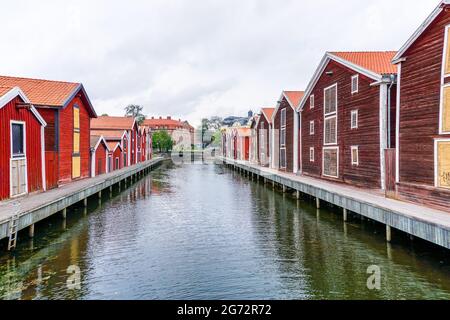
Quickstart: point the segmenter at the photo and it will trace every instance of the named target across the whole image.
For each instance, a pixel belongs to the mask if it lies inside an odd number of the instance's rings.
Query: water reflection
[[[0,257],[0,296],[4,299],[353,299],[385,299],[450,298],[450,273],[447,253],[399,240],[393,244],[387,244],[379,227],[354,219],[344,224],[341,213],[325,208],[317,210],[311,201],[297,200],[290,194],[282,194],[263,184],[219,166],[190,165],[180,166],[166,163],[163,167],[120,193],[115,189],[111,195],[106,191],[101,202],[96,198],[90,199],[88,208],[81,207],[68,211],[67,220],[56,216],[36,226],[36,236],[33,240],[21,241],[15,255],[5,254]],[[381,291],[367,290],[367,268],[373,265],[380,266],[382,274]],[[80,269],[81,290],[70,290],[67,285],[71,275],[68,271],[72,265]]]

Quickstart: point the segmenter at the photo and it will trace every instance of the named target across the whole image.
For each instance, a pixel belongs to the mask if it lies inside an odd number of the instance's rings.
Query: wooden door
[[[13,197],[25,194],[27,193],[27,170],[26,159],[11,159],[11,196]]]
[[[47,189],[52,189],[57,187],[58,185],[58,165],[57,160],[58,162],[58,157],[57,152],[51,151],[46,151],[45,154],[45,159],[46,179],[46,183]]]
[[[386,197],[391,198],[395,198],[396,188],[396,150],[394,149],[386,149],[384,150],[385,154],[385,171]]]

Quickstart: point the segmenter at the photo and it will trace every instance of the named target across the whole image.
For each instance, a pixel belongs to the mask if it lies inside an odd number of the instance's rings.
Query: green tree
[[[173,141],[171,137],[168,133],[167,131],[163,130],[162,131],[158,131],[154,132],[152,136],[153,144],[153,150],[157,150],[161,153],[162,152],[167,152],[171,150],[172,150],[173,145]]]
[[[131,104],[126,107],[125,108],[125,116],[137,118],[136,119],[139,125],[141,125],[145,119],[146,118],[144,114],[142,113],[143,109],[143,107],[139,105]]]

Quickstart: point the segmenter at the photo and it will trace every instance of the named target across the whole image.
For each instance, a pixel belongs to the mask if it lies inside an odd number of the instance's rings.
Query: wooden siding
[[[280,171],[293,172],[294,168],[293,158],[294,140],[294,110],[290,106],[286,99],[287,98],[283,98],[279,108],[278,109],[274,119],[274,129],[278,131],[279,134],[275,135],[281,137],[281,113],[284,108],[286,111],[286,169],[280,169]],[[281,149],[281,141],[275,144],[278,145],[278,148]],[[281,153],[279,150],[274,154],[278,154],[279,157]],[[277,162],[281,165],[281,160]]]
[[[106,161],[108,153],[107,149],[104,143],[100,143],[95,153],[95,172],[96,176],[107,173],[106,172]]]
[[[370,85],[375,81],[359,73],[359,92],[351,94],[351,78],[356,72],[332,60],[327,66],[312,92],[315,97],[315,107],[310,110],[309,98],[302,113],[301,126],[302,148],[301,155],[303,168],[303,174],[330,180],[364,187],[377,189],[381,188],[379,113],[380,107],[380,87]],[[337,83],[338,106],[337,115],[337,144],[329,147],[335,146],[339,147],[339,175],[337,179],[323,176],[322,168],[324,139],[324,89]],[[394,85],[391,90],[391,124],[395,123],[395,94],[396,89]],[[358,146],[359,152],[359,165],[352,165],[351,158],[351,146]],[[352,110],[358,110],[358,129],[351,129],[351,114]],[[315,121],[315,135],[310,135],[310,121]],[[310,147],[314,148],[315,156],[314,162],[310,162]],[[391,127],[393,133],[395,138],[395,127]],[[332,76],[325,74],[332,71]]]
[[[123,154],[120,148],[116,148],[116,149],[113,153],[113,170],[118,170],[123,168]],[[119,166],[116,166],[116,158],[119,158]]]
[[[76,104],[80,109],[80,163],[81,167],[80,174],[81,174],[80,178],[86,178],[90,176],[90,118],[87,107],[79,97],[75,97],[67,107],[59,111],[59,119],[60,123],[59,128],[59,183],[66,183],[72,181],[72,167],[73,145],[73,141],[74,137],[73,132],[74,123],[73,114],[73,106]]]
[[[441,87],[441,77],[446,25],[450,24],[450,12],[444,10],[427,29],[405,53],[406,61],[401,63],[400,121],[399,150],[399,173],[398,196],[403,199],[421,203],[448,210],[448,205],[450,198],[450,192],[446,190],[435,188],[435,160],[434,139],[439,138],[450,138],[450,135],[439,135],[439,122]]]
[[[17,109],[15,104],[23,102],[17,97],[0,109],[0,141],[1,145],[0,160],[0,200],[9,198],[10,194],[10,170],[11,148],[11,137],[10,120],[25,122],[26,132],[26,148],[28,192],[35,192],[43,189],[42,180],[42,162],[41,129],[41,125],[32,112],[26,109]]]

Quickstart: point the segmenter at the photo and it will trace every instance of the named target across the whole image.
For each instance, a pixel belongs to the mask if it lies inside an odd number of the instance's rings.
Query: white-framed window
[[[25,148],[25,122],[13,121],[11,123],[11,158],[16,159],[21,158],[25,158],[26,153]]]
[[[355,75],[351,77],[351,93],[354,94],[359,92],[359,75]]]
[[[310,109],[314,109],[315,105],[315,98],[314,94],[310,96]]]
[[[359,165],[359,147],[357,146],[351,146],[351,161],[352,165],[357,166]]]
[[[315,160],[315,151],[314,147],[310,147],[310,162],[314,162]]]
[[[286,145],[286,109],[282,109],[281,111],[281,115],[280,134],[280,143],[281,147],[285,147]]]
[[[450,139],[446,138],[439,139],[435,139],[435,187],[440,188],[450,189]]]
[[[339,148],[337,147],[325,147],[323,150],[323,176],[334,178],[338,178],[339,176]]]
[[[280,151],[280,165],[281,169],[286,169],[287,165],[286,158],[286,148],[281,148]]]
[[[328,146],[328,145],[332,145],[337,144],[337,109],[338,105],[337,96],[337,83],[324,89],[324,144]]]
[[[315,121],[313,120],[314,121],[310,121],[310,135],[314,135],[315,133]]]
[[[357,129],[359,125],[358,112],[358,110],[352,110],[351,113],[351,129]]]

